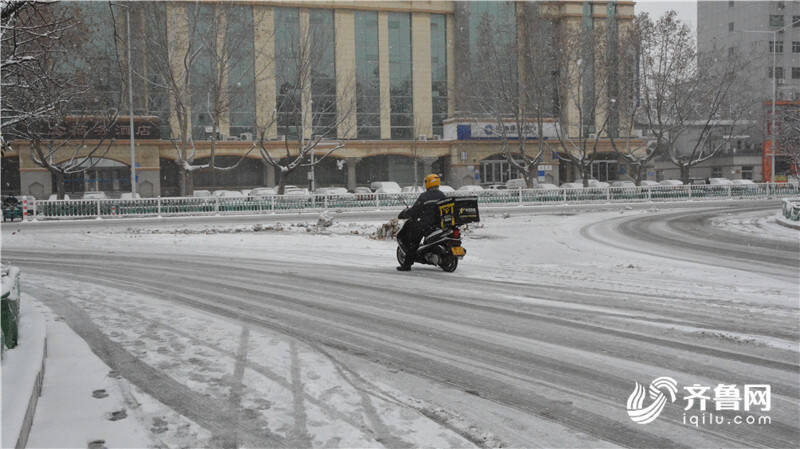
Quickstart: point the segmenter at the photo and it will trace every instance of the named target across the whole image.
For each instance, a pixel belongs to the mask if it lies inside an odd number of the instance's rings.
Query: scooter
[[[466,254],[466,250],[462,245],[460,225],[479,221],[477,202],[477,197],[462,197],[460,198],[447,198],[436,202],[432,201],[430,205],[426,203],[426,207],[432,207],[438,214],[438,226],[428,230],[422,242],[418,248],[414,262],[438,266],[446,272],[452,272],[456,270],[459,262]],[[405,265],[407,251],[405,244],[404,231],[406,231],[407,222],[398,235],[397,259],[400,265]]]

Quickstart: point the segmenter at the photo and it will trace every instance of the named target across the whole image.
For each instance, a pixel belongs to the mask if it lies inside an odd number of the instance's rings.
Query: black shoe
[[[411,267],[409,266],[400,265],[395,268],[399,271],[410,271],[411,269]]]

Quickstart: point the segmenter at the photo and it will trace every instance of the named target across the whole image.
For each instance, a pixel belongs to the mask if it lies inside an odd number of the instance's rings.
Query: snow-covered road
[[[462,447],[466,446],[565,447],[794,447],[800,439],[800,305],[797,279],[800,272],[800,233],[767,236],[743,232],[723,220],[727,217],[775,215],[779,203],[736,203],[657,209],[653,206],[555,209],[484,216],[482,224],[466,232],[467,256],[453,275],[425,266],[404,274],[394,271],[394,243],[365,237],[384,219],[379,215],[352,217],[322,231],[309,226],[313,218],[281,220],[161,221],[103,224],[38,223],[3,227],[3,260],[22,267],[24,291],[40,299],[65,319],[109,366],[131,383],[137,418],[153,423],[152,440],[172,446],[321,447]],[[626,402],[637,381],[645,386],[661,375],[675,378],[679,385],[770,384],[772,410],[747,414],[770,416],[771,424],[692,424],[685,422],[685,390],[652,424],[635,424],[626,414]],[[729,419],[735,412],[718,412]]]

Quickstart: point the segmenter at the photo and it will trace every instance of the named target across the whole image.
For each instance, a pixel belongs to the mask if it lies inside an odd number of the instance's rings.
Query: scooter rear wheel
[[[404,250],[398,245],[396,252],[396,256],[399,264],[401,266],[405,264],[406,254]]]
[[[447,255],[442,257],[439,265],[442,270],[446,272],[454,272],[458,265],[458,257],[451,255]]]

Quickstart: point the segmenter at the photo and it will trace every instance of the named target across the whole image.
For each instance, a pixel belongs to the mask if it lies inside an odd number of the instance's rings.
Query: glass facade
[[[189,74],[191,95],[191,113],[192,137],[197,140],[206,140],[214,131],[212,117],[209,112],[212,107],[211,93],[213,89],[214,67],[213,55],[214,49],[199,52],[190,68]],[[190,38],[194,49],[204,46],[216,46],[216,39],[209,39],[209,36],[215,36],[214,17],[214,5],[199,5],[195,4],[187,6],[188,21]]]
[[[496,36],[498,45],[508,44],[512,44],[516,42],[516,14],[515,3],[510,1],[475,1],[469,3],[469,22],[470,52],[472,64],[478,64],[480,59],[480,53],[478,50],[479,30],[482,20],[491,20],[492,28],[500,33]]]
[[[391,139],[412,139],[414,132],[412,77],[411,34],[410,13],[388,13],[390,84],[390,107]]]
[[[275,57],[274,61],[276,80],[277,131],[279,135],[285,135],[292,139],[300,137],[301,119],[301,92],[302,88],[299,71],[301,64],[299,30],[299,10],[295,8],[274,8],[274,29]]]
[[[447,118],[448,106],[447,63],[447,57],[446,46],[447,40],[445,15],[433,14],[430,16],[431,38],[431,65],[432,87],[432,111],[433,135],[443,136],[443,121]]]
[[[327,9],[311,9],[310,14],[310,21],[312,57],[314,62],[311,66],[311,82],[312,98],[313,134],[328,137],[336,137],[336,119],[337,115],[336,102],[335,45],[333,15],[333,10]]]
[[[230,119],[230,136],[239,137],[244,133],[254,133],[256,122],[254,52],[253,19],[252,6],[230,6],[228,11],[225,42],[227,59],[230,60],[227,73]]]
[[[356,78],[357,112],[356,116],[357,126],[357,139],[380,139],[380,106],[379,73],[378,22],[378,12],[368,12],[356,11],[354,15],[355,30]]]
[[[172,136],[169,124],[170,106],[168,84],[164,73],[168,57],[167,45],[166,2],[149,2],[137,4],[141,7],[142,30],[147,35],[140,38],[133,37],[133,43],[134,51],[143,54],[146,61],[144,70],[147,78],[143,91],[146,92],[146,114],[158,116],[160,123],[160,135],[162,139],[168,139]]]

